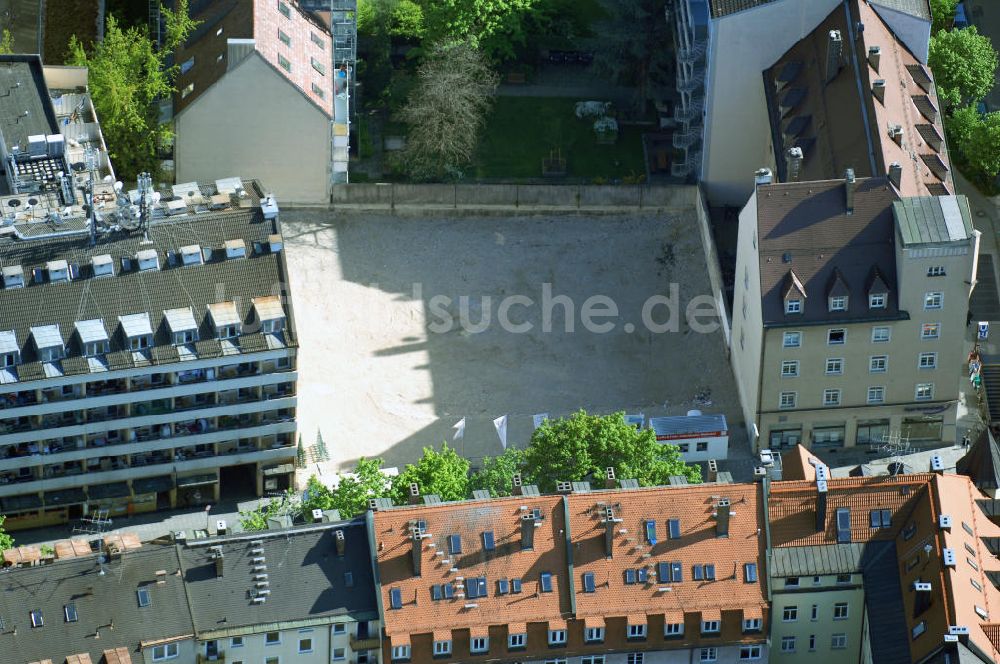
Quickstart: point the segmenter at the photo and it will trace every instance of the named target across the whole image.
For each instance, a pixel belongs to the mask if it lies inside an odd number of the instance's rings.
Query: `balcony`
[[[207,655],[203,653],[199,653],[197,656],[197,664],[225,664],[226,658],[224,653],[221,653],[213,655]]]
[[[0,410],[20,407],[32,405],[38,403],[36,392],[32,390],[15,393],[10,393],[0,397]]]
[[[377,637],[359,638],[352,634],[349,639],[352,650],[356,651],[365,650],[374,650],[380,648],[379,638]]]

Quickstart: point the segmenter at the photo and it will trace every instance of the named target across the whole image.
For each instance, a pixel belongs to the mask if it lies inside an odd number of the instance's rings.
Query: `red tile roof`
[[[816,478],[816,472],[815,468],[809,461],[810,457],[822,463],[817,457],[801,444],[796,444],[794,447],[784,453],[781,458],[782,466],[782,480],[801,480],[814,481]]]

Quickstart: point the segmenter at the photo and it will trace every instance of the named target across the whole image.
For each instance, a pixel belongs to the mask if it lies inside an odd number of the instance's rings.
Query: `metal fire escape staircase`
[[[350,135],[351,97],[353,91],[357,50],[357,27],[356,22],[357,0],[331,0],[331,30],[333,38],[333,52],[335,79],[334,99],[332,184],[340,184],[348,182],[349,145]],[[346,70],[340,68],[346,65]]]

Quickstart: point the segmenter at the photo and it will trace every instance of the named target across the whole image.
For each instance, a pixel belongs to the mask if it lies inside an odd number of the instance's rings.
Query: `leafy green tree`
[[[314,461],[325,461],[329,460],[329,454],[320,430],[318,428],[316,442],[313,451]]]
[[[422,6],[413,0],[397,0],[389,11],[389,34],[398,37],[419,39],[423,37],[425,31],[424,24],[424,11]]]
[[[423,8],[424,25],[426,29],[425,42],[432,44],[444,41],[467,41],[474,47],[491,57],[513,54],[513,46],[524,41],[526,16],[536,10],[539,0],[417,0]]]
[[[484,457],[481,468],[470,477],[470,490],[487,489],[493,497],[509,496],[513,493],[512,480],[513,475],[518,472],[523,472],[525,465],[525,455],[524,450],[509,446],[501,455],[494,457]]]
[[[988,37],[979,34],[974,25],[964,29],[938,32],[931,38],[928,61],[934,75],[939,98],[947,109],[981,101],[994,85],[994,78],[998,63],[998,57]]]
[[[15,52],[13,39],[13,35],[8,29],[4,28],[0,37],[0,54],[12,54]]]
[[[376,29],[377,11],[378,13],[377,0],[358,0],[356,11],[356,25],[359,36],[371,36]]]
[[[308,480],[302,505],[305,512],[316,508],[324,510],[337,509],[343,518],[350,518],[367,510],[369,498],[386,497],[390,495],[390,482],[388,477],[380,471],[383,460],[376,458],[370,459],[360,458],[351,476],[341,476],[336,488],[332,490],[323,485],[315,475]]]
[[[294,518],[301,513],[301,504],[298,498],[290,488],[285,494],[260,503],[256,509],[240,511],[240,524],[243,531],[252,532],[267,530],[268,526],[267,519],[289,514]]]
[[[596,71],[618,85],[634,87],[636,104],[641,110],[648,100],[662,96],[675,83],[675,71],[672,50],[663,46],[671,40],[669,23],[664,19],[666,0],[618,0],[609,5],[611,16],[603,30],[604,35],[598,43],[594,64]]]
[[[546,421],[536,429],[525,452],[525,460],[528,476],[545,492],[555,491],[556,481],[580,481],[603,477],[607,467],[613,467],[618,478],[635,478],[642,487],[667,484],[671,475],[685,476],[692,483],[701,482],[700,467],[683,463],[677,446],[658,443],[651,429],[640,430],[626,422],[622,412],[606,416],[589,415],[582,410],[567,418]]]
[[[966,173],[971,179],[981,184],[993,183],[1000,172],[1000,112],[993,112],[981,116],[973,107],[967,107],[956,111],[948,121],[949,136],[960,155],[960,160],[964,164]]]
[[[950,30],[953,25],[955,14],[957,4],[959,0],[930,0],[930,6],[932,17],[932,33],[935,34],[942,30]]]
[[[190,18],[189,7],[189,0],[176,0],[174,11],[161,4],[161,13],[163,17],[165,29],[165,36],[163,46],[163,50],[168,53],[175,53],[177,49],[184,45],[188,38],[201,22]]]
[[[418,73],[418,81],[400,113],[400,119],[409,126],[407,144],[402,156],[404,166],[412,178],[418,180],[433,180],[460,176],[462,168],[471,161],[477,144],[478,136],[491,106],[498,80],[497,76],[480,53],[470,43],[452,43],[433,46]]]
[[[144,171],[155,174],[159,171],[158,150],[170,136],[170,129],[159,120],[159,102],[169,97],[174,90],[172,83],[177,69],[166,64],[174,49],[185,41],[197,23],[187,16],[187,0],[179,0],[176,11],[163,10],[167,27],[164,48],[157,50],[145,27],[122,27],[112,15],[107,16],[104,40],[85,46],[74,36],[70,39],[67,64],[89,67],[89,85],[93,102],[99,118],[111,158],[118,172],[130,178]]]
[[[444,501],[465,500],[469,495],[469,462],[458,454],[444,442],[439,452],[428,446],[423,449],[423,455],[416,464],[408,464],[400,474],[391,480],[391,498],[396,505],[406,504],[409,497],[409,485],[416,482],[422,495],[436,494]]]
[[[6,533],[3,527],[6,517],[0,514],[0,552],[4,551],[14,546],[14,540],[10,535]]]

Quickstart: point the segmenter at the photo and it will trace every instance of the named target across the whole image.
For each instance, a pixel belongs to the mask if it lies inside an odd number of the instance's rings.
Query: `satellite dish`
[[[115,192],[121,192],[123,188],[123,183],[120,181],[116,181],[113,186]]]

